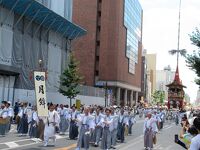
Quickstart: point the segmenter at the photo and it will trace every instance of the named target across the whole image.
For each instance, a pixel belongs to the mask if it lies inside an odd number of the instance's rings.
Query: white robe
[[[45,125],[44,133],[44,137],[47,138],[55,137],[55,127],[53,123],[55,123],[57,127],[58,125],[59,127],[60,120],[60,116],[59,116],[57,111],[53,110],[55,111],[50,112],[49,110],[49,115],[47,120],[47,117],[44,121]]]
[[[5,107],[4,109],[0,109],[0,117],[4,118],[4,119],[8,117],[8,111]]]
[[[8,116],[10,117],[14,117],[14,113],[13,108],[9,107],[8,110]]]
[[[143,132],[144,133],[146,132],[144,131],[148,128],[149,130],[151,128],[153,132],[158,132],[158,129],[156,123],[157,120],[153,118],[147,119],[149,118],[146,118],[144,123]]]

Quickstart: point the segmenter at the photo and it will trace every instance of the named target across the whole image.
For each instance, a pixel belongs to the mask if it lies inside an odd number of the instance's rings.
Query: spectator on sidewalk
[[[198,133],[193,139],[192,137],[190,148],[190,150],[200,150],[200,117],[196,117],[198,118],[195,118],[193,124],[198,131]]]

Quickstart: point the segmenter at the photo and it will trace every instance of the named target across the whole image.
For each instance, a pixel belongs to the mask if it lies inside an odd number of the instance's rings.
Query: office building
[[[81,72],[84,76],[84,84],[92,86],[103,87],[108,88],[108,91],[112,93],[113,97],[113,103],[120,105],[134,105],[138,100],[138,94],[141,90],[141,78],[142,34],[142,8],[138,0],[73,0],[73,22],[79,24],[87,30],[88,34],[74,42],[73,49],[77,59],[81,62],[79,67]]]
[[[169,66],[166,67],[165,66],[163,70],[157,70],[156,73],[156,90],[160,91],[164,91],[165,95],[165,100],[167,100],[168,96],[168,87],[165,85],[171,84],[169,83],[173,82],[175,74],[175,71],[172,71],[171,67]]]
[[[145,56],[147,60],[147,69],[151,84],[151,93],[153,93],[156,89],[156,54],[146,54]]]

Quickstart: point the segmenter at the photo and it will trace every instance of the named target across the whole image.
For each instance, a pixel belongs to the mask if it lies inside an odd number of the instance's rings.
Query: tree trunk
[[[72,106],[72,99],[70,97],[70,109]]]

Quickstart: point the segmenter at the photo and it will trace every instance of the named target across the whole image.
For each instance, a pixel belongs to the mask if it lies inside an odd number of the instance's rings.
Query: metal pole
[[[2,20],[1,25],[2,26],[5,21],[6,21],[8,17],[12,12],[14,8],[15,8],[19,1],[20,0],[16,0],[16,1],[10,10],[6,17]]]
[[[20,17],[15,24],[14,27],[18,25],[18,24],[21,20],[26,12],[27,12],[31,5],[32,5],[33,2],[34,1],[30,2],[24,11],[21,15]]]
[[[68,26],[62,35],[62,36],[66,35],[64,34],[67,33],[67,32],[70,27],[71,26]]]
[[[26,27],[24,31],[25,32],[26,32],[33,21],[37,16],[41,9],[37,10],[37,11],[29,23]]]
[[[48,13],[45,17],[36,30],[34,35],[32,36],[36,35],[42,25],[46,19],[49,15]]]
[[[68,38],[71,39],[72,39],[74,34],[76,31],[76,30],[75,28],[71,34],[70,34]]]
[[[107,80],[105,84],[104,83],[105,87],[105,107],[107,107]]]
[[[45,35],[46,35],[52,26],[56,21],[58,17],[54,19],[51,23],[48,28],[44,34]]]
[[[55,32],[57,35],[57,32],[60,30],[61,26],[65,23],[63,22],[62,22]]]
[[[180,0],[179,5],[179,14],[178,27],[178,39],[177,52],[177,67],[179,63],[179,59],[180,47],[180,31],[181,19],[180,21],[181,17],[181,0]]]

